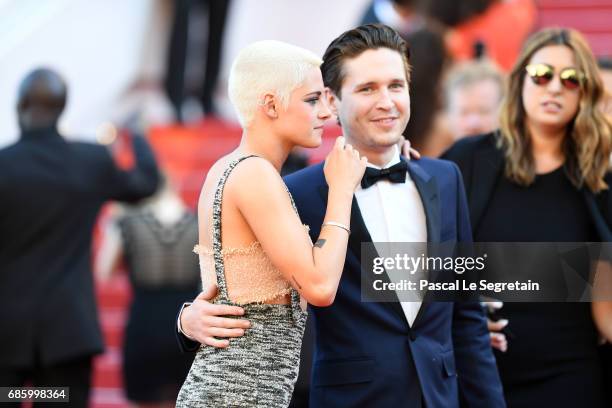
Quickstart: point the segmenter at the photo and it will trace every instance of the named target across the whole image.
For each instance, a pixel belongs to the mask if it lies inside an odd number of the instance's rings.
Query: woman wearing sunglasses
[[[546,29],[535,34],[526,43],[509,77],[507,94],[500,113],[500,130],[491,134],[464,139],[453,146],[443,157],[458,163],[462,171],[468,196],[474,240],[481,242],[583,242],[612,240],[610,230],[612,215],[609,188],[612,184],[612,178],[608,172],[612,147],[612,127],[597,107],[603,92],[595,60],[586,42],[577,31],[562,29]],[[590,303],[517,303],[505,303],[499,314],[509,321],[507,352],[495,351],[498,365],[509,407],[553,406],[558,407],[602,407],[604,403],[600,361],[597,352],[598,334],[593,317]]]

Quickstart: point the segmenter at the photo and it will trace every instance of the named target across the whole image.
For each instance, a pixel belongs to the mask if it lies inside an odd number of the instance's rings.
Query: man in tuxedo
[[[338,118],[348,143],[368,158],[370,165],[355,195],[351,216],[351,233],[344,270],[334,303],[329,307],[309,307],[316,333],[309,405],[313,407],[445,407],[505,407],[503,395],[482,309],[477,302],[363,302],[361,288],[362,271],[361,246],[363,242],[459,242],[472,240],[462,179],[456,166],[450,162],[427,159],[408,161],[400,156],[398,145],[410,114],[408,49],[406,44],[394,30],[382,25],[365,25],[344,33],[331,43],[323,58],[322,72],[331,108]],[[285,180],[294,198],[302,221],[309,226],[312,239],[318,238],[326,207],[327,190],[322,163],[289,175]],[[239,319],[212,320],[210,315],[237,314],[238,309],[208,304],[201,296],[179,316],[179,328],[191,338],[212,345],[218,345],[211,338],[223,326],[228,337],[240,335],[244,322]],[[178,336],[184,348],[194,347],[186,337]]]
[[[40,387],[69,387],[70,407],[87,407],[90,384],[92,357],[104,349],[97,315],[90,256],[93,229],[100,207],[108,200],[136,201],[154,193],[158,182],[158,173],[153,154],[144,140],[134,137],[133,143],[136,166],[131,170],[121,170],[116,166],[106,147],[87,143],[69,142],[58,133],[57,123],[64,109],[67,97],[67,87],[59,75],[49,69],[37,69],[26,76],[19,89],[17,112],[21,131],[20,140],[0,151],[0,291],[0,386],[20,387],[28,383]],[[10,406],[20,406],[19,401]]]

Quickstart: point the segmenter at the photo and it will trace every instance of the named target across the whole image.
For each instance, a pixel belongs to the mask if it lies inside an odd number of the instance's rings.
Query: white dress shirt
[[[410,242],[423,243],[427,242],[426,218],[422,201],[415,184],[407,171],[406,183],[393,183],[385,179],[378,182],[366,189],[358,187],[355,194],[365,225],[374,243],[399,242]],[[412,326],[422,303],[421,302],[400,302],[408,323]],[[399,151],[392,160],[383,167],[387,168],[400,162]],[[377,166],[368,163],[369,167],[381,169]]]

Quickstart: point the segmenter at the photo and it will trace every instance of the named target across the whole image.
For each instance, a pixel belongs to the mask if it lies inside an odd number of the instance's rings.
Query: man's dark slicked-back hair
[[[366,24],[345,32],[338,37],[329,45],[324,54],[321,69],[325,86],[329,87],[337,97],[341,97],[340,92],[345,75],[346,74],[343,69],[344,61],[348,59],[356,58],[364,52],[372,49],[387,48],[396,51],[401,55],[404,64],[407,82],[410,77],[409,52],[409,48],[407,44],[397,32],[388,26],[380,24]]]

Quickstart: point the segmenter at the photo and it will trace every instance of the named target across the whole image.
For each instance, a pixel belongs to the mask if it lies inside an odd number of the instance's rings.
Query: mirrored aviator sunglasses
[[[524,68],[534,84],[541,86],[548,84],[554,77],[555,73],[553,67],[549,65],[540,63],[541,64],[529,64]],[[578,71],[574,68],[566,68],[560,71],[559,76],[561,84],[567,89],[570,90],[578,89],[580,87],[581,77]]]

